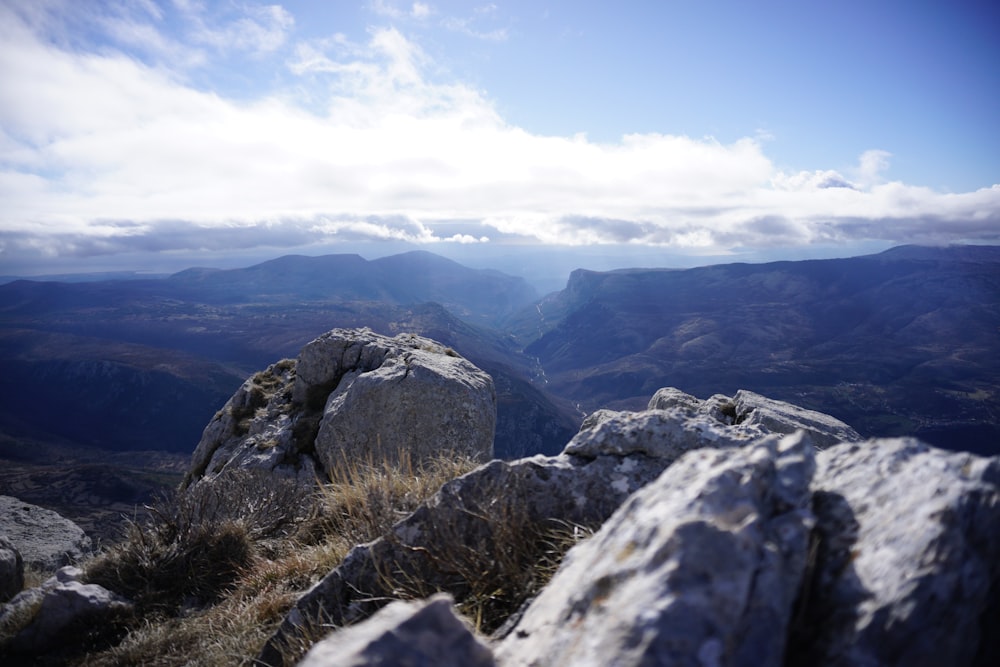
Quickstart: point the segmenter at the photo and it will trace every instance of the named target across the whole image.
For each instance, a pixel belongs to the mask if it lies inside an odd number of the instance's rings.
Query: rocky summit
[[[320,472],[343,457],[472,456],[484,463],[449,482],[374,540],[357,545],[291,602],[262,633],[254,663],[261,666],[496,665],[501,667],[584,666],[953,666],[986,667],[1000,663],[1000,458],[938,449],[912,438],[866,439],[837,418],[747,391],[701,399],[668,386],[655,392],[644,410],[593,412],[559,455],[488,461],[496,402],[488,375],[432,340],[406,335],[387,338],[365,330],[335,330],[308,344],[296,359],[279,362],[248,380],[206,428],[183,488],[205,489],[227,469],[326,484]],[[69,646],[81,626],[89,630],[86,641],[114,642],[134,624],[141,605],[110,585],[102,586],[65,567],[39,588],[22,592],[0,610],[0,628],[12,638],[0,657],[32,661],[47,646]]]
[[[259,664],[288,664],[289,649],[317,619],[352,628],[333,633],[305,660],[308,665],[374,665],[388,651],[399,664],[421,660],[435,637],[455,653],[435,656],[439,664],[556,665],[995,665],[1000,644],[991,629],[1000,611],[1000,460],[936,449],[912,439],[861,440],[851,428],[832,417],[747,392],[701,400],[668,387],[656,393],[645,412],[596,412],[559,456],[493,462],[444,486],[435,497],[379,541],[357,547],[340,566],[302,597],[260,656]],[[466,594],[465,585],[439,566],[444,552],[464,546],[501,557],[508,548],[484,512],[490,509],[526,522],[600,526],[596,533],[570,550],[548,585],[505,624],[483,640],[493,654],[485,660],[471,628],[441,619],[441,598],[432,607],[396,604],[391,613],[375,614],[395,593],[385,568],[457,599]],[[352,645],[350,660],[331,648]],[[496,504],[496,489],[506,489],[504,503]],[[400,647],[401,636],[420,638]]]

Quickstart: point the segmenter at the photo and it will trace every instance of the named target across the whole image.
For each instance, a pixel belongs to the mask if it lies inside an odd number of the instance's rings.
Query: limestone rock
[[[791,433],[800,429],[808,432],[818,447],[823,448],[842,442],[856,442],[863,439],[853,428],[829,415],[799,407],[785,402],[774,400],[746,390],[739,390],[733,399],[736,416],[736,422],[742,425],[755,425],[774,433]]]
[[[766,435],[767,431],[755,426],[729,426],[705,415],[692,414],[682,408],[672,407],[667,409],[654,409],[638,412],[624,412],[601,411],[585,420],[580,432],[567,444],[564,453],[588,458],[600,455],[623,455],[640,454],[672,462],[689,450],[706,447],[741,447]]]
[[[939,450],[912,439],[883,439],[837,446],[818,454],[813,501],[819,539],[816,563],[807,594],[808,606],[795,635],[789,665],[1000,665],[1000,640],[995,633],[1000,624],[1000,459]]]
[[[744,449],[703,449],[683,456],[652,483],[634,494],[593,538],[573,548],[548,586],[531,604],[511,634],[496,648],[499,665],[782,665],[785,634],[807,559],[808,538],[813,519],[807,505],[814,464],[812,442],[800,434],[779,439],[775,436]]]
[[[6,648],[13,660],[29,656],[35,659],[53,661],[60,657],[103,646],[120,635],[124,627],[123,623],[133,611],[130,602],[98,585],[81,583],[78,579],[81,573],[77,568],[65,568],[30,596],[25,596],[29,604],[41,596],[40,603],[29,624],[14,637]]]
[[[419,581],[430,590],[446,591],[459,598],[466,590],[460,577],[437,557],[462,552],[493,554],[501,550],[522,550],[523,545],[510,542],[508,534],[516,524],[542,526],[554,521],[593,526],[599,525],[633,492],[657,477],[667,463],[650,457],[599,456],[592,459],[571,456],[545,457],[540,455],[512,462],[496,460],[446,484],[426,503],[396,525],[391,534],[353,549],[340,565],[300,598],[260,656],[261,664],[281,665],[285,646],[297,644],[296,638],[316,619],[339,626],[353,624],[371,616],[396,594],[384,575],[389,570],[404,580]]]
[[[739,390],[733,398],[718,394],[702,401],[675,388],[669,387],[658,390],[651,399],[648,406],[649,410],[677,408],[690,415],[705,418],[709,421],[737,427],[737,431],[748,435],[773,433],[788,434],[803,429],[820,449],[842,442],[855,442],[863,439],[855,430],[843,422],[829,415],[797,406],[789,403],[768,398],[747,390]]]
[[[25,566],[31,566],[48,571],[53,571],[61,566],[77,562],[92,551],[92,542],[82,529],[70,520],[53,511],[30,504],[9,496],[0,496],[0,534],[5,534],[21,555]]]
[[[10,634],[11,627],[16,630],[24,627],[37,610],[47,593],[60,584],[80,581],[83,573],[79,567],[73,566],[65,566],[60,568],[50,577],[37,587],[25,589],[13,597],[7,604],[0,607],[0,628],[6,634]],[[18,619],[26,620],[15,629]]]
[[[0,604],[4,603],[16,595],[24,588],[24,569],[22,556],[13,543],[4,535],[0,533]]]
[[[581,430],[558,457],[537,456],[510,462],[494,461],[447,484],[421,508],[395,526],[392,535],[355,548],[341,564],[298,601],[262,654],[262,662],[278,664],[282,646],[300,634],[313,619],[320,618],[337,625],[347,625],[366,619],[394,595],[382,575],[388,564],[402,577],[425,583],[429,590],[444,590],[458,597],[463,592],[454,575],[435,565],[436,554],[458,548],[486,554],[504,546],[486,517],[512,516],[535,527],[558,522],[598,527],[632,494],[659,476],[666,467],[690,450],[708,447],[740,449],[768,433],[763,426],[735,424],[719,418],[724,397],[700,401],[674,389],[668,392],[679,402],[642,412],[599,411],[585,420]],[[811,442],[811,434],[802,435],[801,442]]]
[[[363,623],[335,632],[315,645],[300,663],[298,667],[378,667],[392,665],[425,665],[429,667],[491,667],[495,664],[490,650],[478,640],[466,623],[455,614],[452,599],[446,595],[437,595],[425,601],[417,602],[394,602]]]
[[[185,486],[235,467],[263,469],[298,478],[308,485],[344,458],[391,458],[404,449],[414,462],[449,451],[486,461],[492,458],[497,399],[491,377],[449,349],[431,340],[406,333],[390,338],[365,329],[351,330],[335,329],[304,346],[297,359],[280,361],[247,380],[207,426],[193,456]]]
[[[345,339],[327,334],[306,346],[300,357],[300,369],[293,395],[307,397],[332,384],[331,375],[337,379],[336,387],[328,397],[315,442],[317,457],[326,468],[334,467],[346,457],[373,456],[375,460],[393,460],[400,451],[405,451],[416,461],[427,459],[446,451],[485,461],[493,458],[493,443],[496,415],[496,397],[492,379],[469,362],[429,339],[404,334],[391,339],[378,337],[361,348],[360,354],[365,363],[331,369],[327,365]],[[322,359],[323,373],[304,373],[310,368],[305,359]]]

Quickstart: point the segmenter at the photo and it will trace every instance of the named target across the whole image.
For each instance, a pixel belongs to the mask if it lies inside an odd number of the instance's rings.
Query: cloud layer
[[[0,258],[253,247],[288,247],[346,239],[566,244],[651,244],[702,251],[877,240],[926,243],[997,241],[1000,236],[1000,185],[967,193],[943,193],[886,179],[892,156],[876,147],[860,156],[854,170],[786,171],[767,158],[767,140],[751,136],[725,145],[710,138],[634,133],[612,143],[597,143],[584,136],[540,136],[506,123],[490,98],[476,88],[446,79],[420,45],[397,28],[373,26],[361,40],[337,33],[322,39],[296,39],[295,18],[281,7],[246,5],[239,14],[214,14],[192,0],[134,3],[128,13],[112,5],[88,17],[73,14],[73,4],[52,0],[0,10]],[[205,86],[211,65],[225,59],[270,72],[275,85],[239,99]],[[461,19],[436,15],[432,4],[374,2],[373,15],[462,27]],[[73,35],[96,34],[89,42]]]

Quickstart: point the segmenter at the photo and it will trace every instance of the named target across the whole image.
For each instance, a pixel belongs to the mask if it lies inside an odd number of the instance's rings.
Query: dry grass
[[[120,665],[138,665],[158,667],[180,667],[186,665],[223,666],[249,663],[280,623],[302,591],[339,563],[344,553],[321,545],[288,554],[277,560],[260,559],[234,582],[231,592],[217,604],[191,615],[150,621],[135,629],[117,646],[90,657],[80,664],[90,667],[110,667]]]
[[[351,546],[368,542],[387,533],[393,525],[411,513],[445,483],[478,467],[481,463],[465,457],[440,457],[416,465],[407,451],[401,451],[394,456],[395,462],[374,460],[370,457],[363,460],[343,460],[328,473],[330,482],[320,488],[314,515],[302,525],[298,534],[299,541],[310,543],[317,535],[326,540],[331,536],[338,536]]]
[[[187,497],[175,497],[151,513],[153,524],[133,525],[125,540],[86,566],[88,579],[141,601],[145,616],[119,645],[88,656],[78,664],[90,666],[147,665],[158,667],[249,664],[301,594],[337,566],[354,545],[376,539],[439,489],[443,483],[476,467],[477,462],[442,458],[417,466],[403,453],[396,465],[370,460],[344,463],[329,473],[331,481],[309,498],[289,496],[286,488],[266,490],[267,480],[235,479]],[[228,542],[217,548],[214,538],[232,528],[243,532],[248,550],[238,549]],[[161,575],[173,566],[172,576]],[[173,567],[174,562],[187,564],[182,568]]]
[[[500,485],[484,494],[477,506],[462,508],[463,518],[422,527],[430,536],[423,547],[412,548],[400,543],[395,536],[387,535],[387,539],[397,539],[397,553],[406,553],[407,557],[398,561],[376,563],[384,590],[401,599],[423,599],[439,592],[448,592],[455,597],[458,611],[470,621],[478,632],[488,634],[495,632],[551,579],[566,553],[574,544],[592,535],[596,528],[549,520],[541,521],[531,516],[515,484],[514,488]]]
[[[189,611],[216,603],[232,586],[240,574],[250,566],[259,550],[271,541],[285,537],[306,514],[306,495],[292,481],[264,474],[236,471],[163,498],[151,508],[145,521],[128,523],[124,540],[103,553],[85,567],[85,577],[88,582],[99,584],[132,600],[141,614],[175,615],[182,607]]]

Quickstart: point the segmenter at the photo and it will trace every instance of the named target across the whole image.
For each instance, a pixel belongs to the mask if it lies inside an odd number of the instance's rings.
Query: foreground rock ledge
[[[704,402],[674,389],[660,391],[650,402],[650,410],[638,412],[600,411],[589,417],[559,457],[536,456],[510,462],[495,461],[447,484],[422,507],[396,525],[389,536],[355,548],[339,566],[301,597],[260,656],[261,664],[283,664],[287,646],[296,646],[305,629],[317,619],[336,626],[350,625],[369,617],[394,595],[379,572],[388,563],[404,577],[424,583],[430,589],[447,591],[459,598],[463,592],[450,575],[434,566],[437,552],[461,546],[482,553],[509,547],[485,518],[505,513],[538,527],[554,523],[600,526],[629,496],[657,478],[663,470],[687,452],[704,447],[740,449],[770,434],[794,430],[804,411],[792,405],[758,397],[774,415],[790,415],[785,423],[776,418],[765,424],[743,419],[738,424],[733,400],[719,396]],[[812,429],[803,433],[804,442],[829,441],[840,433],[855,434],[848,426],[829,416],[813,413]]]
[[[485,461],[492,459],[497,400],[492,377],[450,349],[430,339],[406,333],[390,338],[365,329],[335,329],[305,345],[296,360],[283,360],[248,379],[207,426],[193,456],[184,487],[232,468],[260,469],[298,478],[307,486],[346,460],[394,460],[402,451],[415,462],[448,453]]]
[[[648,486],[633,494],[594,537],[571,550],[553,580],[530,606],[514,630],[497,648],[498,662],[503,665],[577,665],[581,666],[702,664],[781,665],[788,624],[807,561],[809,534],[813,524],[808,491],[815,465],[811,441],[800,433],[778,440],[775,436],[738,450],[705,449],[685,455]]]
[[[337,569],[302,597],[261,657],[265,664],[282,664],[281,644],[314,618],[355,627],[329,636],[329,648],[350,636],[395,636],[392,628],[414,623],[420,605],[399,607],[366,630],[367,620],[393,591],[380,589],[375,563],[386,557],[407,573],[441,587],[422,555],[467,537],[473,545],[483,537],[480,503],[500,486],[532,516],[604,521],[596,535],[574,547],[543,591],[492,640],[492,653],[497,665],[733,665],[834,666],[945,665],[985,667],[1000,663],[1000,459],[939,450],[907,438],[835,443],[838,437],[857,434],[835,419],[747,393],[701,401],[671,388],[659,391],[646,412],[601,412],[593,414],[560,456],[494,462],[444,486],[427,504],[395,527],[393,537],[357,547]],[[438,604],[435,625],[460,627],[445,618],[453,608]],[[360,658],[350,665],[378,665]],[[445,540],[439,526],[452,526]],[[329,665],[344,665],[327,653]]]

